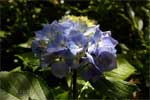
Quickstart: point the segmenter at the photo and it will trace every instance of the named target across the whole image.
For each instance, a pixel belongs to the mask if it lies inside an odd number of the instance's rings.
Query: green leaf
[[[78,84],[78,88],[80,84],[82,87],[82,88],[78,90],[80,90],[78,94],[79,94],[78,97],[78,99],[84,99],[85,95],[89,94],[90,92],[94,90],[95,89],[91,86],[90,82],[82,80],[78,80],[77,82]]]
[[[120,46],[122,50],[129,51],[129,48],[123,43],[119,43],[119,47]]]
[[[19,67],[21,66],[17,67],[11,70],[11,72],[21,72],[21,67]]]
[[[107,77],[108,78],[100,77],[99,78],[97,81],[93,82],[94,81],[86,82],[87,83],[83,86],[82,90],[83,91],[79,93],[79,97],[77,98],[82,99],[93,99],[100,100],[98,99],[107,100],[118,100],[127,99],[131,98],[131,97],[135,91],[138,91],[138,89],[136,85],[119,79]],[[92,88],[91,86],[92,84]]]
[[[132,24],[132,22],[130,18],[128,17],[123,13],[118,13],[118,15],[119,15],[129,23]]]
[[[118,56],[117,61],[117,69],[115,69],[110,72],[106,72],[105,75],[105,76],[109,77],[113,77],[117,79],[122,79],[123,80],[127,79],[130,75],[134,73],[136,70],[128,61],[121,56]]]
[[[27,42],[16,45],[19,47],[26,48],[31,48],[31,46],[33,38],[29,38]]]
[[[68,98],[69,92],[67,91],[64,92],[59,94],[55,97],[55,99],[60,100],[64,99],[63,100],[69,99]]]
[[[4,31],[0,31],[0,38],[4,38],[8,35],[11,33],[9,33]]]
[[[134,19],[136,23],[136,24],[137,27],[136,27],[140,32],[143,28],[143,20],[140,18],[137,17]]]
[[[51,92],[43,81],[44,80],[42,80],[38,77],[30,73],[24,72],[0,72],[0,100],[34,100],[32,99],[37,100],[43,100],[52,99],[53,97],[52,93]]]
[[[20,58],[23,62],[24,65],[27,66],[31,66],[29,67],[33,68],[33,70],[35,70],[39,67],[40,63],[39,59],[37,57],[36,58],[32,52],[28,52],[26,53],[14,55]]]
[[[53,93],[55,94],[54,97],[54,99],[59,100],[67,100],[72,96],[69,95],[69,91],[63,89],[63,88],[59,86],[53,89]]]
[[[95,92],[95,96],[96,96],[100,99],[108,100],[112,99],[110,100],[115,100],[128,99],[132,97],[133,93],[134,92],[138,90],[137,86],[128,82],[121,80],[117,80],[116,78],[112,78],[108,77],[110,78],[106,77],[108,78],[100,78],[95,82],[91,82],[91,83],[95,89],[96,90]],[[91,92],[89,95],[92,94]]]
[[[133,9],[132,8],[128,2],[127,5],[127,11],[130,18],[134,19],[135,15],[135,13]]]
[[[132,84],[128,82],[122,80],[118,80],[113,78],[108,78],[107,76],[107,80],[110,81],[111,85],[109,86],[112,86],[108,88],[113,89],[109,91],[113,94],[115,94],[111,96],[115,96],[116,94],[116,97],[123,98],[130,98],[132,96],[133,92],[138,91],[138,87],[134,84]]]

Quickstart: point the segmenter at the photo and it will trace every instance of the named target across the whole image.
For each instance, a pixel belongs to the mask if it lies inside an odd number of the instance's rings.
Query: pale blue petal
[[[70,34],[66,37],[69,39],[67,40],[72,41],[77,45],[81,47],[86,48],[88,43],[88,41],[86,37],[81,33],[80,32],[75,30],[71,30]]]
[[[88,61],[94,65],[96,65],[94,60],[92,56],[88,53],[86,53],[86,55],[88,59]]]
[[[97,47],[96,44],[92,43],[94,44],[89,45],[88,50],[89,53],[91,54],[95,54],[96,52]]]
[[[94,34],[96,30],[99,26],[100,25],[95,25],[97,26],[89,27],[87,29],[85,33],[84,31],[84,35],[88,37],[92,35],[93,32]]]
[[[74,23],[70,20],[68,20],[59,24],[61,25],[65,28],[63,29],[69,29],[69,28],[74,26]]]
[[[71,30],[74,29],[74,25],[75,23],[70,20],[65,21],[67,22],[59,23],[63,28],[64,36],[68,36],[69,35]]]
[[[74,43],[73,41],[69,41],[68,43],[68,47],[71,52],[73,55],[78,55],[76,54],[80,52],[84,49],[82,48],[81,48]]]
[[[36,31],[35,33],[37,41],[38,40],[49,40],[49,39],[46,34],[45,32],[41,31]]]
[[[106,37],[101,40],[102,44],[101,42],[102,46],[114,47],[119,43],[117,41],[110,37]]]
[[[76,22],[78,23],[74,24],[74,29],[75,29],[83,33],[86,32],[86,31],[88,28],[86,23],[85,22],[79,23],[81,22]]]
[[[98,28],[96,28],[96,31],[94,35],[94,41],[97,42],[101,40],[102,31]]]

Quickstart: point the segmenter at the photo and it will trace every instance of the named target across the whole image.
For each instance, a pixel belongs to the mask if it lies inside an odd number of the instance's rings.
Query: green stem
[[[73,83],[73,100],[77,100],[77,70],[75,68],[73,71],[73,77],[72,75]]]

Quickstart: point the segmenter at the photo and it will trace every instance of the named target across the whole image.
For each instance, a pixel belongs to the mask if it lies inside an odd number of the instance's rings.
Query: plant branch
[[[75,69],[74,68],[72,77],[73,81],[72,79],[73,83],[73,100],[77,100],[77,70]]]

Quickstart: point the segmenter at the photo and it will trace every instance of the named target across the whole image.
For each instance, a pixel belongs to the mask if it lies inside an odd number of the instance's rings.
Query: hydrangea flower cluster
[[[94,74],[100,74],[106,71],[110,71],[115,68],[116,68],[116,51],[115,47],[118,43],[116,40],[111,37],[111,31],[103,32],[99,29],[99,25],[88,26],[87,24],[83,22],[77,21],[76,22],[69,19],[64,21],[63,20],[59,21],[54,21],[50,24],[45,24],[42,30],[35,32],[36,38],[32,42],[32,49],[35,54],[40,57],[41,61],[41,66],[44,67],[51,66],[51,70],[54,75],[59,78],[65,77],[71,68],[72,69],[81,69],[83,73],[81,74],[85,80],[90,80]],[[82,66],[87,64],[91,65],[90,66],[90,70],[88,69],[87,71],[86,66],[82,69],[82,68]]]

